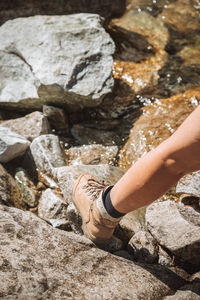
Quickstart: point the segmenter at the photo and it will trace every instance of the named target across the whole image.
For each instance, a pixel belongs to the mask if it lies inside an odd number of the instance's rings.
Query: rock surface
[[[197,270],[200,266],[199,256],[200,244],[200,231],[199,224],[194,221],[193,222],[193,218],[188,219],[187,215],[190,216],[191,212],[187,210],[192,208],[183,207],[182,209],[183,205],[179,205],[169,200],[162,202],[154,203],[147,208],[146,217],[146,221],[148,229],[161,246],[167,249],[172,253],[179,264],[184,266],[185,268]],[[187,212],[182,213],[186,210]]]
[[[56,228],[60,228],[64,229],[69,228],[69,225],[67,213],[67,206],[60,195],[52,190],[48,189],[44,191],[43,192],[39,201],[38,210],[38,216],[46,221],[48,221],[52,226]]]
[[[69,149],[65,151],[66,155],[67,163],[67,165],[77,165],[84,164],[88,165],[99,164],[108,164],[113,165],[116,159],[116,158],[118,151],[118,147],[116,146],[104,146],[100,144],[95,144],[91,145],[84,145],[80,147],[72,147]]]
[[[156,263],[158,259],[158,246],[156,241],[149,232],[141,231],[139,231],[133,236],[129,242],[128,247],[128,252],[133,256],[134,260],[146,263]]]
[[[1,72],[0,101],[1,106],[31,108],[41,108],[42,104],[49,103],[58,103],[74,109],[86,106],[94,106],[98,105],[106,94],[110,93],[113,87],[114,81],[112,77],[112,66],[113,62],[112,55],[114,53],[115,47],[113,42],[102,26],[103,21],[98,15],[88,14],[75,14],[68,16],[38,16],[21,19],[17,19],[7,22],[0,27],[0,50],[2,50],[0,57],[3,72]]]
[[[69,131],[68,117],[63,109],[57,107],[46,105],[44,105],[43,108],[43,114],[46,116],[50,123],[53,129],[55,129],[60,132],[63,133],[68,133]]]
[[[46,135],[43,135],[37,138],[31,143],[30,147],[30,151],[34,162],[36,166],[37,167],[41,177],[44,175],[51,176],[53,173],[53,169],[59,167],[65,166],[65,156],[64,152],[61,148],[59,143],[59,139],[57,136],[50,134]]]
[[[143,108],[143,113],[135,124],[130,133],[129,138],[123,149],[121,150],[120,155],[119,164],[120,168],[127,170],[130,166],[136,162],[139,158],[157,146],[171,135],[194,109],[198,104],[200,100],[200,88],[199,88],[189,90],[184,93],[176,95],[166,99],[158,100]]]
[[[15,179],[20,192],[24,203],[25,203],[30,207],[35,207],[38,203],[39,194],[35,187],[33,183],[28,177],[25,170],[21,168],[20,168],[16,170],[15,177],[14,177]]]
[[[23,207],[22,202],[22,198],[18,187],[13,177],[6,171],[2,165],[0,165],[0,204],[11,206],[13,205],[19,208],[21,208]]]
[[[65,200],[68,204],[72,203],[72,193],[75,181],[79,176],[81,174],[86,174],[88,173],[95,177],[98,181],[105,181],[108,185],[112,185],[120,179],[123,174],[123,171],[122,171],[116,167],[102,164],[103,165],[84,165],[70,166],[58,168],[55,168],[53,174],[54,178],[56,178]]]
[[[0,127],[0,162],[4,163],[8,162],[13,159],[17,157],[22,156],[26,151],[30,144],[30,142],[22,136],[12,131],[8,128],[1,126]]]
[[[192,195],[198,197],[200,197],[200,171],[196,171],[198,172],[194,172],[185,176],[180,180],[179,181],[176,187],[176,192],[179,193],[184,193]]]
[[[31,141],[32,141],[37,137],[43,134],[48,134],[50,131],[50,127],[47,118],[40,112],[37,111],[30,114],[29,114],[24,117],[6,121],[3,122],[1,126],[9,128],[13,131]]]
[[[1,279],[0,296],[4,299],[62,299],[66,298],[69,299],[131,299],[135,300],[145,298],[149,300],[160,300],[170,292],[174,291],[185,284],[185,281],[177,275],[174,272],[158,266],[140,265],[112,255],[96,248],[91,248],[91,244],[84,239],[66,232],[55,229],[29,212],[25,212],[12,208],[1,206],[0,214],[1,222],[0,226],[1,236],[0,245],[1,249],[0,253],[1,259]]]
[[[182,287],[172,296],[168,296],[163,298],[163,300],[200,300],[200,280],[197,280],[196,282],[188,284]]]
[[[63,15],[75,13],[96,13],[101,15],[105,17],[120,15],[124,12],[125,8],[125,0],[115,0],[115,3],[111,0],[104,0],[103,2],[100,0],[93,0],[92,2],[87,0],[73,0],[65,1],[63,0],[50,2],[47,0],[43,0],[42,2],[33,0],[29,0],[25,2],[22,0],[18,0],[16,3],[11,0],[7,0],[0,3],[0,24],[1,24],[10,19],[21,17],[26,17],[36,15]]]

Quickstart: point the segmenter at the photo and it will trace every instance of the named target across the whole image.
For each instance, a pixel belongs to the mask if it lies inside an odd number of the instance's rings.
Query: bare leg
[[[184,175],[186,174],[200,169],[200,105],[182,124],[174,134],[155,149],[150,152],[135,163],[115,185],[111,191],[111,201],[116,210],[122,213],[126,213],[149,204],[157,199],[161,196]]]

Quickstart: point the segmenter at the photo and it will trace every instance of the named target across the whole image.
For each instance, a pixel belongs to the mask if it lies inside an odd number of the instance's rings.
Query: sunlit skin
[[[161,196],[183,176],[186,174],[200,169],[200,107],[199,105],[173,134],[173,135],[162,143],[156,148],[148,153],[137,161],[124,175],[115,185],[111,191],[111,201],[116,210],[123,213],[127,213],[149,204],[156,200]]]

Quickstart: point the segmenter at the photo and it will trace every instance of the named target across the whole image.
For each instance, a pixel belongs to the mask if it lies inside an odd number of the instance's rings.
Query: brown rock
[[[162,12],[159,16],[159,18],[170,25],[174,30],[187,34],[194,30],[198,30],[200,26],[200,20],[198,10],[194,8],[194,7],[191,3],[191,1],[185,0],[178,0],[174,2],[169,4],[168,4],[166,8],[164,8]]]
[[[92,145],[84,145],[80,147],[73,147],[65,151],[66,155],[67,165],[75,165],[84,164],[88,165],[99,164],[107,164],[114,165],[115,160],[118,152],[118,147],[116,146],[105,146],[98,144],[94,144]]]
[[[91,244],[88,240],[70,233],[53,228],[45,222],[30,213],[1,205],[0,216],[1,220],[0,227],[0,255],[1,267],[0,272],[1,276],[0,295],[2,299],[69,299],[100,299],[104,300],[117,299],[137,300],[138,299],[159,300],[173,291],[184,285],[185,281],[179,276],[172,271],[160,266],[152,265],[138,264],[110,254],[99,249],[91,248]]]
[[[41,112],[37,111],[20,118],[6,121],[5,121],[1,124],[5,127],[9,127],[12,131],[17,133],[31,141],[32,141],[37,137],[43,134],[47,134],[51,131],[50,130],[49,124],[47,119]]]
[[[4,169],[2,165],[0,165],[0,204],[8,205],[10,206],[11,205],[20,208],[24,207],[23,206],[22,202],[23,203],[21,195],[16,183],[12,176]]]
[[[129,138],[123,149],[121,150],[120,155],[119,165],[122,169],[126,170],[133,164],[143,155],[157,146],[171,135],[194,109],[198,104],[199,99],[200,101],[200,87],[195,89],[187,90],[185,93],[179,94],[166,99],[158,100],[151,104],[143,108],[143,113],[135,124],[130,133]]]

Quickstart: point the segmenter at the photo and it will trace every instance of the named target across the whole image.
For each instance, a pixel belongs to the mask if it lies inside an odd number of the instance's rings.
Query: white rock
[[[20,135],[15,133],[8,128],[1,126],[0,129],[0,162],[5,163],[19,156],[22,156],[30,145],[30,142],[26,139]]]

